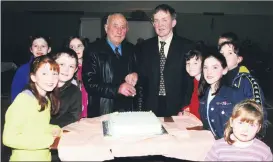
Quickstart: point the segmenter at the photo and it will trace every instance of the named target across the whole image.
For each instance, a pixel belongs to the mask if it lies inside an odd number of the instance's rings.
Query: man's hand
[[[119,93],[123,95],[128,97],[129,96],[135,96],[136,94],[136,89],[131,84],[124,82],[124,83],[120,85],[118,92]]]
[[[135,73],[132,73],[128,74],[125,78],[126,83],[131,84],[129,85],[135,86],[138,80],[138,74],[134,72]]]

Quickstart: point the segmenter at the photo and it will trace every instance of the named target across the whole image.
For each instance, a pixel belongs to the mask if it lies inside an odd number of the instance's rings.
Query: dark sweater
[[[60,125],[58,126],[63,127],[79,120],[80,118],[81,113],[82,109],[82,104],[81,93],[80,89],[69,81],[67,83],[63,85],[60,89],[60,108],[59,113],[51,117],[51,122],[49,123],[53,124]]]

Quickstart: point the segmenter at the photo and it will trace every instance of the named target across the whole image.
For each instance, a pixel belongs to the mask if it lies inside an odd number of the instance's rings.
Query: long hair
[[[235,141],[230,138],[230,136],[233,132],[233,130],[231,126],[231,122],[238,117],[242,117],[241,121],[244,122],[250,123],[254,123],[256,120],[260,126],[262,126],[263,120],[263,111],[261,105],[257,104],[254,100],[248,99],[246,100],[239,102],[241,103],[236,104],[234,108],[231,116],[226,125],[224,133],[224,138],[227,143],[231,145],[231,143],[232,145]]]
[[[35,75],[38,69],[43,65],[48,63],[50,66],[51,70],[56,71],[59,73],[59,65],[50,57],[46,55],[45,55],[34,58],[31,64],[30,69],[30,76],[33,75]],[[38,102],[41,107],[40,112],[45,110],[46,106],[49,104],[47,99],[45,96],[41,96],[38,91],[35,84],[30,77],[29,82],[28,89],[33,93]],[[60,105],[60,102],[58,96],[59,92],[57,87],[55,87],[52,92],[47,92],[46,96],[50,99],[51,107],[51,114],[53,115],[58,113]]]
[[[225,69],[227,67],[227,63],[225,57],[221,54],[219,53],[217,49],[211,49],[204,57],[202,63],[201,68],[202,66],[201,77],[199,82],[198,93],[198,94],[200,98],[204,96],[206,91],[209,87],[210,86],[206,81],[204,77],[204,71],[203,73],[204,64],[205,60],[212,57],[218,60],[220,63],[223,69]],[[216,85],[216,91],[211,95],[216,95],[219,91],[222,86],[226,84],[226,80],[224,75],[218,82]]]

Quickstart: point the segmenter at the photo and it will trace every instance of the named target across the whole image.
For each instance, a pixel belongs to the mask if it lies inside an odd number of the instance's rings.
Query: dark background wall
[[[52,43],[52,49],[55,50],[61,46],[62,40],[68,36],[73,35],[77,35],[80,22],[79,20],[82,14],[78,12],[68,13],[70,12],[54,12],[56,13],[46,12],[5,12],[1,14],[2,16],[1,22],[2,26],[2,39],[1,43],[2,47],[1,58],[2,56],[2,61],[13,61],[18,64],[22,64],[28,60],[30,56],[28,52],[29,46],[29,37],[38,33],[50,36]]]
[[[258,43],[263,50],[273,53],[273,9],[273,2],[186,2],[131,2],[123,2],[125,1],[113,2],[98,1],[90,2],[85,1],[79,2],[72,1],[54,2],[34,2],[1,2],[1,20],[2,24],[1,33],[1,53],[2,61],[12,61],[19,65],[27,61],[29,57],[28,48],[28,37],[37,33],[45,34],[51,37],[53,42],[53,51],[61,46],[63,39],[69,36],[79,34],[80,20],[81,17],[99,17],[103,19],[108,12],[123,12],[129,19],[133,10],[141,10],[145,12],[148,17],[151,17],[151,12],[155,6],[162,3],[166,3],[174,7],[178,13],[176,32],[180,35],[195,41],[202,40],[209,45],[215,45],[219,34],[228,31],[233,31],[238,34],[242,40],[249,38],[253,41]],[[102,25],[102,35],[105,33]]]
[[[80,18],[87,17],[102,18],[101,35],[104,35],[103,21],[108,12],[121,12],[125,14],[128,19],[131,19],[132,13],[137,10],[142,10],[150,19],[152,10],[158,5],[164,3],[168,4],[175,8],[178,14],[177,25],[175,30],[179,35],[195,41],[202,40],[209,45],[216,45],[218,36],[223,32],[230,31],[236,32],[241,40],[249,39],[254,42],[253,49],[250,48],[248,55],[255,65],[256,73],[253,75],[258,78],[265,93],[268,102],[273,103],[272,83],[273,79],[272,67],[273,41],[273,2],[260,1],[252,2],[243,1],[239,2],[233,1],[212,1],[208,2],[186,1],[179,2],[159,1],[160,2],[152,1],[148,2],[142,1],[127,2],[123,1],[116,2],[96,1],[84,1],[80,2],[74,1],[55,1],[48,2],[44,1],[22,2],[6,2],[1,1],[1,62],[10,61],[15,62],[18,66],[28,61],[30,56],[28,48],[28,37],[37,33],[48,35],[51,37],[53,51],[60,47],[63,43],[63,39],[72,35],[78,35],[80,26]],[[12,75],[1,73],[1,95],[5,93],[9,93]],[[10,99],[5,99],[1,96],[2,107],[7,108]],[[4,115],[5,109],[2,109],[2,115]],[[2,150],[2,155],[7,154]],[[269,65],[271,69],[268,69]]]

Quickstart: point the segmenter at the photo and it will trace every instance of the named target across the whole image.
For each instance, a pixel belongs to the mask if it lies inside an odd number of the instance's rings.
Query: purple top
[[[205,161],[273,161],[271,149],[263,142],[255,138],[253,142],[250,146],[243,148],[236,147],[232,145],[229,145],[224,139],[223,137],[215,142],[211,149],[208,153],[205,159]]]

